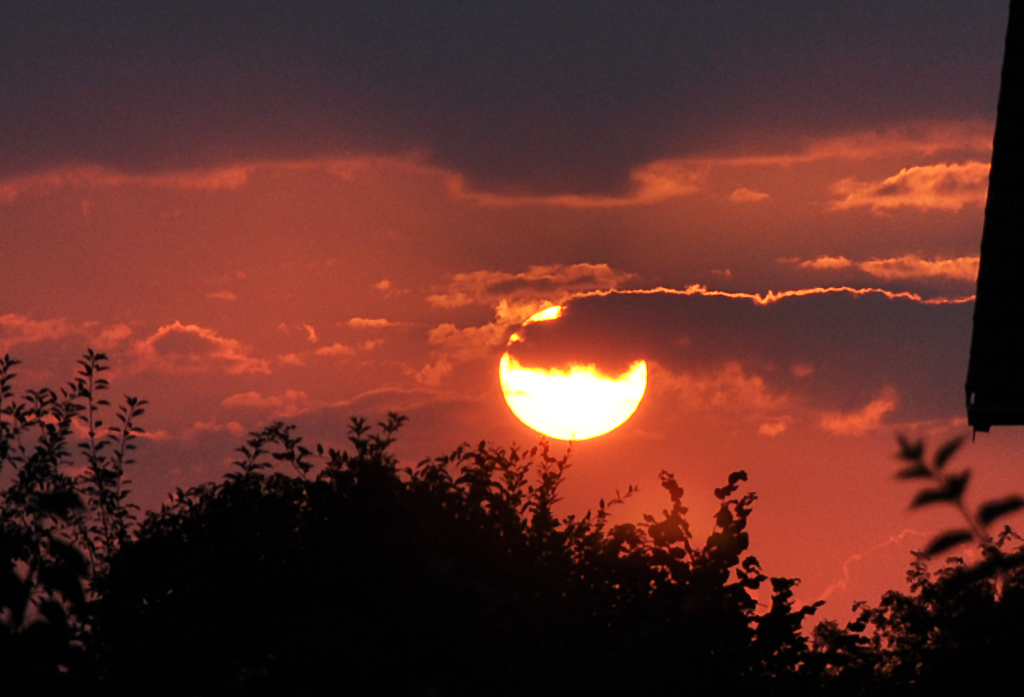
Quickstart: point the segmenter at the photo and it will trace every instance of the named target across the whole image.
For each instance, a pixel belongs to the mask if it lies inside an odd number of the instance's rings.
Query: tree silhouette
[[[679,486],[669,473],[661,476],[673,506],[658,519],[647,515],[643,524],[608,525],[608,509],[622,499],[600,504],[595,515],[560,520],[552,513],[569,459],[553,457],[546,442],[528,450],[461,446],[449,454],[400,471],[389,449],[403,418],[393,413],[376,433],[356,418],[349,429],[353,453],[330,450],[319,467],[288,425],[276,424],[251,436],[234,471],[220,483],[177,492],[175,501],[143,520],[137,538],[111,559],[110,572],[97,580],[96,647],[106,680],[126,688],[157,674],[166,676],[158,687],[168,692],[278,691],[322,684],[327,679],[435,694],[576,694],[613,689],[666,689],[684,684],[738,693],[757,685],[798,684],[807,644],[799,632],[801,621],[817,607],[792,608],[792,579],[772,579],[775,595],[772,610],[760,617],[750,593],[766,580],[755,558],[743,555],[749,543],[744,529],[755,495],[733,496],[746,474],[736,472],[716,495],[721,501],[716,528],[703,547],[693,546]],[[278,469],[287,461],[293,474]]]
[[[6,354],[0,361],[0,476],[5,485],[0,491],[0,666],[10,684],[25,680],[65,683],[85,673],[85,648],[88,631],[88,592],[85,583],[93,573],[102,572],[111,554],[129,538],[133,517],[123,472],[135,436],[143,431],[133,423],[143,412],[144,401],[129,397],[116,413],[119,424],[103,430],[103,411],[111,406],[97,395],[108,387],[99,374],[106,370],[106,355],[89,350],[78,362],[80,369],[75,379],[58,392],[51,389],[28,390],[22,398],[16,398],[12,386],[18,362]],[[78,468],[71,442],[75,422],[81,423],[87,435],[77,446],[86,463]],[[69,473],[81,469],[77,477]]]
[[[971,470],[949,472],[948,465],[964,440],[958,437],[943,444],[929,460],[922,441],[910,442],[900,436],[899,458],[905,463],[896,476],[901,479],[922,480],[928,483],[913,499],[911,507],[946,503],[956,509],[966,526],[938,534],[922,552],[916,552],[906,576],[910,592],[887,591],[876,608],[860,602],[853,607],[859,616],[842,630],[835,622],[821,623],[814,630],[816,670],[826,676],[826,684],[840,694],[924,695],[941,691],[991,689],[998,692],[1021,684],[1016,659],[1024,649],[1019,628],[1024,620],[1024,541],[1006,525],[994,538],[987,530],[994,521],[1023,507],[1024,500],[1014,495],[982,503],[972,516],[963,499]],[[929,571],[929,560],[969,541],[979,548],[982,560],[970,566],[960,557],[948,557],[941,569]]]
[[[747,526],[757,495],[742,490],[748,475],[738,470],[713,494],[719,502],[713,531],[702,543],[692,537],[683,490],[669,472],[659,475],[669,505],[637,523],[612,524],[609,511],[633,494],[632,486],[581,517],[557,515],[558,495],[570,468],[569,453],[558,458],[545,440],[528,449],[463,444],[447,454],[403,468],[391,451],[405,418],[393,413],[375,429],[353,418],[345,451],[305,446],[294,425],[275,423],[250,435],[224,479],[174,493],[170,502],[136,522],[124,475],[145,402],[128,396],[117,410],[104,401],[106,356],[89,351],[80,362],[78,376],[63,389],[13,393],[14,359],[0,361],[0,613],[0,656],[9,685],[30,678],[39,685],[100,687],[109,694],[271,694],[353,688],[444,695],[512,695],[711,692],[723,695],[909,695],[1016,680],[1014,658],[1023,647],[1016,629],[1024,617],[1024,553],[1009,527],[991,538],[988,527],[1022,504],[1015,496],[988,502],[972,514],[962,501],[968,474],[948,468],[958,443],[947,443],[929,460],[922,444],[902,441],[900,477],[928,482],[914,504],[946,503],[959,509],[968,527],[940,535],[911,564],[908,592],[889,591],[876,608],[860,603],[853,623],[824,622],[805,635],[803,623],[821,604],[794,606],[795,578],[768,577],[750,554]],[[933,572],[927,560],[968,537],[983,548],[983,561],[972,566],[955,557]],[[771,607],[759,608],[752,594],[769,582]]]

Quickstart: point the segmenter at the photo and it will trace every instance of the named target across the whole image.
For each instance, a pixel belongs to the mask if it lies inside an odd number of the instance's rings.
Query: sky
[[[149,399],[132,487],[143,508],[158,507],[170,491],[221,477],[249,431],[279,419],[297,425],[306,442],[341,446],[350,416],[379,421],[391,410],[409,416],[395,447],[404,465],[449,452],[464,441],[529,448],[541,438],[508,410],[498,380],[498,364],[513,331],[525,338],[512,349],[525,366],[593,365],[613,376],[639,358],[648,364],[648,389],[633,418],[607,435],[573,444],[560,512],[580,515],[633,484],[640,490],[614,511],[616,523],[670,507],[657,474],[675,473],[697,537],[709,534],[717,502],[711,492],[740,468],[759,497],[750,524],[753,552],[770,575],[802,578],[797,601],[827,600],[818,617],[849,618],[851,604],[903,586],[911,551],[958,522],[951,510],[907,510],[915,488],[894,480],[897,435],[925,439],[931,448],[967,431],[964,396],[974,291],[1008,6],[1003,0],[801,1],[420,2],[0,3],[0,351],[20,359],[18,388],[58,387],[74,375],[76,358],[89,346],[110,355],[112,392]],[[973,468],[970,502],[1024,491],[1019,430],[998,427],[965,446],[953,465]],[[562,318],[521,328],[522,321],[550,304],[564,306]]]

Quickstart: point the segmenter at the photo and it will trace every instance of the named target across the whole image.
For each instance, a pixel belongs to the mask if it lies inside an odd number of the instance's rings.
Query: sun
[[[616,377],[602,375],[594,365],[573,365],[567,370],[532,368],[523,366],[506,351],[500,360],[499,377],[506,402],[515,415],[525,424],[549,437],[565,440],[584,440],[607,433],[624,423],[636,410],[645,392],[647,380],[647,366],[644,360],[635,361],[628,370]],[[549,308],[529,318],[524,324],[555,319],[560,316],[559,308]],[[510,340],[510,344],[523,340],[515,333]]]

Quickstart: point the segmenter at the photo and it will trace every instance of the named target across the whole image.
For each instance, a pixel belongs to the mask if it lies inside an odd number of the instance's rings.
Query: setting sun
[[[523,367],[506,352],[501,359],[499,375],[506,402],[518,418],[532,428],[553,438],[568,440],[580,440],[592,438],[611,431],[626,421],[636,409],[644,394],[647,378],[647,367],[644,361],[635,362],[622,376],[610,377],[601,375],[594,366],[573,366],[567,371]]]

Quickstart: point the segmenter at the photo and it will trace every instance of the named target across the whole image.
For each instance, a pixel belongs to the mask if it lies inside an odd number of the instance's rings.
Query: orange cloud
[[[111,326],[103,330],[93,341],[95,347],[101,350],[105,350],[118,344],[132,335],[133,331],[128,325],[121,323]]]
[[[427,296],[427,302],[436,307],[453,308],[474,304],[496,306],[503,300],[510,304],[519,301],[532,302],[534,306],[544,300],[555,305],[577,293],[595,289],[615,289],[633,275],[615,270],[605,264],[581,263],[569,265],[533,266],[526,271],[516,274],[484,270],[453,275],[445,291]],[[522,319],[533,314],[534,310]]]
[[[433,346],[442,347],[446,355],[450,358],[460,362],[484,355],[491,347],[503,345],[506,341],[506,328],[497,322],[477,327],[457,328],[454,324],[444,323],[428,331],[428,343]]]
[[[850,413],[832,412],[822,414],[821,423],[822,428],[834,434],[841,435],[859,436],[878,428],[884,415],[895,410],[897,402],[897,395],[894,389],[886,388],[879,397],[871,402],[859,411]]]
[[[394,323],[382,318],[378,319],[371,319],[354,317],[349,320],[347,324],[354,328],[366,329],[369,328],[382,328],[396,325]]]
[[[285,365],[304,366],[306,361],[304,355],[293,353],[282,355],[277,358],[278,362]]]
[[[850,266],[854,263],[846,258],[841,256],[839,257],[821,256],[816,259],[804,261],[798,264],[801,268],[824,269],[832,269],[845,268]]]
[[[987,193],[987,181],[990,164],[974,161],[969,161],[963,164],[938,164],[905,168],[895,175],[878,182],[863,182],[850,178],[842,180],[833,185],[833,192],[842,198],[829,206],[832,211],[847,210],[865,206],[875,211],[905,207],[958,211],[966,205],[984,205]]]
[[[413,377],[425,384],[435,385],[452,371],[455,364],[483,357],[494,347],[505,344],[510,328],[522,323],[539,311],[561,303],[595,289],[614,289],[633,276],[613,269],[606,264],[582,264],[535,266],[520,274],[485,270],[453,275],[445,289],[427,297],[427,302],[435,307],[450,309],[472,305],[481,305],[494,307],[495,321],[481,326],[459,328],[450,323],[442,323],[428,332],[428,343],[434,347],[432,362]]]
[[[247,353],[248,349],[236,340],[222,337],[213,330],[193,324],[185,325],[177,321],[171,324],[160,327],[155,333],[143,340],[135,343],[132,350],[140,362],[141,367],[150,367],[166,372],[204,372],[218,365],[225,366],[225,371],[231,374],[256,373],[271,374],[269,361],[250,357]]]
[[[222,300],[231,302],[237,300],[237,297],[235,293],[231,291],[219,291],[207,295],[208,298],[213,299]]]
[[[926,260],[912,254],[897,258],[885,259],[874,259],[858,264],[859,268],[872,275],[888,279],[896,278],[943,277],[959,280],[976,281],[980,260],[979,256]]]
[[[731,362],[718,369],[708,372],[658,376],[657,381],[667,388],[677,392],[683,397],[683,406],[693,409],[715,408],[736,411],[756,411],[761,412],[779,409],[787,404],[786,396],[778,396],[770,394],[763,379],[757,375],[748,375],[738,362]]]
[[[22,315],[9,313],[0,316],[0,345],[5,351],[19,344],[26,343],[35,343],[48,340],[60,339],[79,330],[62,318],[43,320],[34,320]]]
[[[733,191],[729,198],[732,201],[736,203],[745,203],[760,202],[771,198],[769,194],[752,190],[745,188],[740,188]]]
[[[102,351],[112,348],[128,338],[132,333],[132,328],[123,323],[114,324],[97,331],[97,322],[85,322],[79,325],[72,324],[62,317],[43,320],[35,320],[21,314],[9,313],[0,316],[0,353],[5,353],[19,345],[62,339],[71,335],[83,335],[88,345]]]
[[[428,364],[418,371],[413,373],[413,378],[418,382],[425,385],[435,387],[439,385],[442,380],[453,372],[453,366],[450,360],[442,356],[432,364]]]
[[[942,277],[957,280],[975,281],[977,276],[980,259],[978,255],[945,259],[937,257],[931,260],[923,259],[916,255],[911,254],[900,257],[884,259],[875,258],[864,262],[854,262],[842,256],[838,257],[821,256],[813,260],[803,261],[786,259],[782,262],[798,262],[799,267],[817,269],[836,269],[854,267],[874,276],[887,279],[928,278]]]
[[[779,419],[762,423],[757,430],[758,435],[762,435],[770,437],[774,437],[784,432],[793,422],[793,418],[787,415]]]
[[[319,347],[315,352],[315,355],[320,356],[349,356],[354,354],[356,352],[352,348],[336,342],[330,346]]]
[[[252,391],[236,394],[228,397],[221,402],[222,407],[240,407],[271,410],[275,416],[288,417],[293,417],[309,410],[314,407],[305,391],[288,389],[283,394],[275,396],[265,396],[258,392]]]

